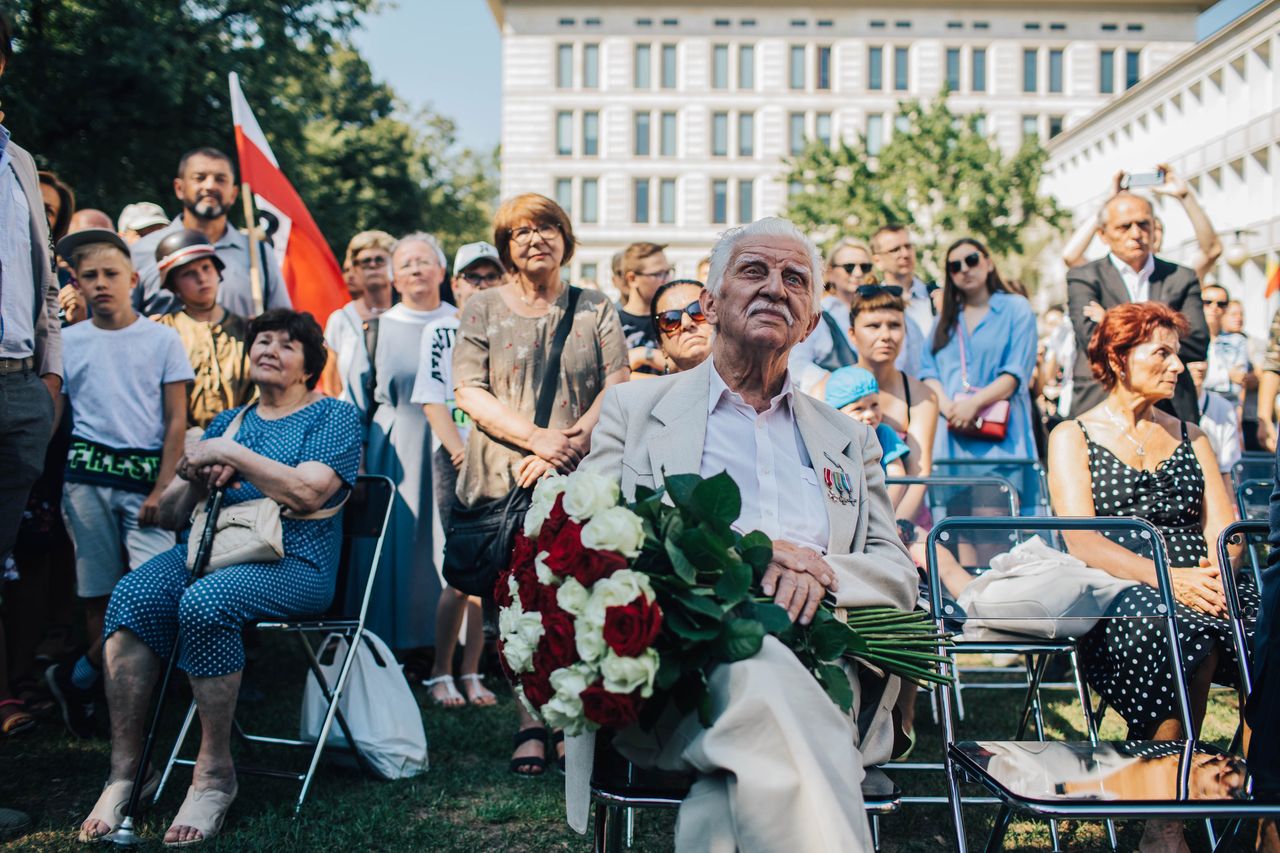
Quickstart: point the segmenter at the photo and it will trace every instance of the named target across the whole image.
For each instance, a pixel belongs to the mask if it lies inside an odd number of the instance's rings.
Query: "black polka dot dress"
[[[1096,516],[1136,516],[1151,522],[1163,533],[1172,567],[1194,566],[1208,554],[1202,523],[1204,476],[1183,423],[1182,441],[1171,456],[1152,470],[1141,470],[1125,464],[1109,450],[1093,441],[1082,423],[1078,422],[1087,442]],[[1165,626],[1162,619],[1106,618],[1081,639],[1082,664],[1087,682],[1129,723],[1131,737],[1148,737],[1158,722],[1179,716]],[[1238,669],[1228,621],[1177,603],[1176,618],[1185,666],[1189,677],[1217,645],[1220,651],[1214,683],[1237,686]],[[1120,594],[1111,605],[1107,617],[1156,616],[1160,602],[1159,590],[1141,583]],[[1256,616],[1259,598],[1251,577],[1246,573],[1238,582],[1241,603],[1250,625]],[[1147,543],[1133,543],[1128,533],[1103,532],[1110,539],[1140,554]]]

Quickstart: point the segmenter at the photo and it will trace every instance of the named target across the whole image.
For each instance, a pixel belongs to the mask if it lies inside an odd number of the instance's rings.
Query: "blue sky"
[[[367,17],[365,28],[355,34],[355,41],[371,63],[375,76],[388,82],[411,107],[428,106],[458,123],[460,142],[473,148],[488,149],[500,142],[501,49],[499,31],[485,0],[397,0],[383,4],[381,12]],[[1200,17],[1197,29],[1198,38],[1205,38],[1262,0],[1222,0]]]

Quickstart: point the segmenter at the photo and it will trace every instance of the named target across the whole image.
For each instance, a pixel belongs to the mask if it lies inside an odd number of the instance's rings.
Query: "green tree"
[[[789,164],[788,182],[794,188],[786,215],[827,243],[844,234],[867,236],[884,223],[903,223],[913,228],[922,264],[938,279],[940,254],[953,239],[973,235],[984,241],[997,256],[1020,256],[1037,230],[1062,223],[1064,215],[1052,199],[1039,193],[1039,181],[1046,153],[1031,139],[1012,157],[1005,157],[990,139],[978,132],[976,117],[960,118],[948,110],[945,93],[929,104],[906,100],[899,105],[897,125],[902,127],[875,157],[869,154],[865,138],[831,147],[815,142]]]

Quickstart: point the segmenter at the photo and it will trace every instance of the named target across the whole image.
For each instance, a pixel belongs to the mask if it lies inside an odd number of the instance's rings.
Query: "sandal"
[[[170,829],[177,827],[190,827],[201,833],[201,838],[182,841],[164,842],[166,847],[187,847],[204,843],[217,835],[221,828],[230,807],[238,793],[238,782],[235,789],[229,793],[212,789],[197,792],[191,785],[182,805],[170,825]]]
[[[470,695],[468,701],[470,705],[484,707],[492,706],[498,703],[496,696],[483,685],[483,676],[479,673],[470,673],[460,676],[460,680],[472,683],[465,688]]]
[[[89,815],[85,820],[96,820],[111,827],[107,833],[91,834],[82,827],[79,832],[78,839],[81,843],[92,843],[98,841],[105,835],[115,831],[123,821],[133,785],[133,778],[107,783]],[[138,802],[140,807],[151,802],[160,783],[160,775],[153,769],[145,781]]]
[[[12,736],[33,728],[36,724],[36,718],[26,710],[25,703],[19,699],[7,699],[0,702],[0,733],[6,736]]]
[[[430,695],[431,700],[437,705],[448,708],[460,707],[466,704],[466,700],[459,692],[452,676],[448,674],[423,680],[422,684],[431,690]],[[434,690],[435,686],[441,684],[445,686],[445,698],[441,699],[437,697]]]
[[[550,748],[555,751],[555,760],[558,769],[562,774],[566,772],[566,753],[562,753],[559,748],[563,748],[565,737],[563,729],[557,729],[551,735],[549,742]]]
[[[514,757],[510,760],[509,769],[515,775],[526,778],[531,778],[543,775],[547,766],[547,761],[545,756],[532,756]],[[519,730],[513,737],[513,746],[517,749],[525,743],[536,740],[541,742],[545,753],[547,738],[547,729],[541,726],[532,726]]]

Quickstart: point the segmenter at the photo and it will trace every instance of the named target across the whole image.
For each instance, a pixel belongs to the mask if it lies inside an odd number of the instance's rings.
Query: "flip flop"
[[[191,785],[182,805],[170,825],[170,829],[181,826],[195,829],[201,833],[202,838],[183,841],[164,842],[166,847],[184,847],[195,846],[207,842],[219,833],[229,809],[238,793],[238,782],[234,791],[228,793],[212,789],[198,792]]]
[[[547,765],[547,761],[545,756],[536,756],[514,757],[510,760],[509,766],[510,772],[523,778],[534,778],[542,776],[545,772]],[[545,753],[547,746],[547,729],[541,726],[533,726],[518,731],[513,738],[513,745],[515,749],[527,742],[536,740],[541,742]]]
[[[442,707],[451,708],[463,707],[467,704],[465,699],[458,690],[452,675],[447,674],[423,680],[421,683],[429,689],[433,688],[437,685],[442,684],[446,686],[446,699],[438,699],[433,690],[428,693],[433,703]]]
[[[487,707],[497,704],[497,697],[483,685],[483,676],[479,673],[470,673],[460,676],[458,680],[473,682],[472,690],[475,695],[467,701],[471,706]]]
[[[10,709],[0,722],[0,731],[6,736],[12,736],[33,728],[36,724],[36,718],[26,710],[25,703],[18,699],[0,700],[0,709]]]
[[[124,811],[128,804],[134,781],[130,779],[107,783],[92,810],[85,820],[93,819],[109,826],[108,833],[90,834],[84,829],[79,830],[78,840],[82,843],[92,843],[98,841],[105,835],[116,830],[124,820]],[[160,774],[153,769],[145,782],[138,801],[140,807],[149,804],[160,784]]]

